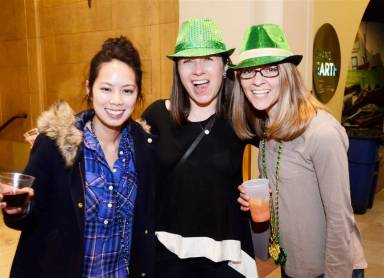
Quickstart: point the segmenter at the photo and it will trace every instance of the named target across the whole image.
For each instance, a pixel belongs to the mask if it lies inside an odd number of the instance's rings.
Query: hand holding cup
[[[250,210],[253,222],[264,222],[269,220],[270,218],[269,200],[270,196],[268,183],[268,179],[254,179],[246,181],[240,186],[239,185],[240,195],[238,201],[241,205],[241,209],[246,211]]]
[[[24,213],[34,193],[32,188],[31,188],[33,181],[35,178],[31,176],[18,173],[0,173],[0,207],[3,208],[5,213],[10,214],[19,214]]]

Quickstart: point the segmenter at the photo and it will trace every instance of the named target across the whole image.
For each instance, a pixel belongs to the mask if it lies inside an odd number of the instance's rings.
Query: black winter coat
[[[35,195],[29,211],[25,216],[17,217],[5,215],[4,220],[7,226],[22,231],[13,262],[10,276],[17,278],[41,278],[71,278],[82,277],[83,256],[84,202],[84,166],[82,146],[82,139],[76,149],[76,154],[69,159],[72,148],[66,144],[73,139],[73,134],[66,135],[64,143],[58,139],[54,140],[45,135],[39,135],[35,141],[25,173],[36,177],[33,187]],[[130,122],[136,158],[136,169],[138,173],[138,190],[136,199],[132,240],[132,246],[130,267],[131,277],[154,277],[155,251],[154,218],[154,196],[156,172],[155,167],[155,148],[152,141],[152,137],[136,122]],[[50,132],[45,133],[52,137]],[[61,130],[61,125],[57,131]]]

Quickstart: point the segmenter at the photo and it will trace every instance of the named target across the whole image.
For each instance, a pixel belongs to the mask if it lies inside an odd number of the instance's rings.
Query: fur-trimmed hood
[[[83,139],[83,133],[76,126],[76,118],[74,112],[67,102],[59,101],[52,105],[48,110],[43,112],[38,118],[37,122],[39,133],[44,134],[53,140],[55,140],[58,147],[65,161],[66,166],[72,166],[74,162],[78,149]]]
[[[94,114],[93,110],[82,112],[77,116],[67,102],[63,101],[58,101],[40,115],[37,122],[39,133],[44,134],[55,141],[65,161],[66,166],[72,166],[76,157],[79,147],[83,140],[83,128],[87,121],[91,120]],[[146,133],[150,134],[150,128],[143,119],[138,119],[137,122],[143,129]]]

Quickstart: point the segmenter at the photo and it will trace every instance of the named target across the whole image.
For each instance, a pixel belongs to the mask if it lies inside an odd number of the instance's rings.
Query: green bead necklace
[[[278,147],[277,158],[275,172],[275,176],[276,184],[275,189],[274,200],[270,199],[271,224],[271,237],[270,235],[268,250],[270,255],[276,264],[283,266],[287,259],[287,254],[284,248],[280,247],[279,222],[279,200],[278,196],[279,192],[279,173],[281,158],[283,147],[283,143],[280,139]],[[264,131],[263,138],[261,142],[262,152],[262,169],[263,171],[262,176],[267,179],[266,155],[266,145],[268,128],[267,127],[267,120],[264,126]]]

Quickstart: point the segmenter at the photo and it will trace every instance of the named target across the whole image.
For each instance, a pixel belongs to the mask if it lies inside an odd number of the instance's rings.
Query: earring
[[[226,70],[223,74],[223,79],[225,79],[227,77]]]

